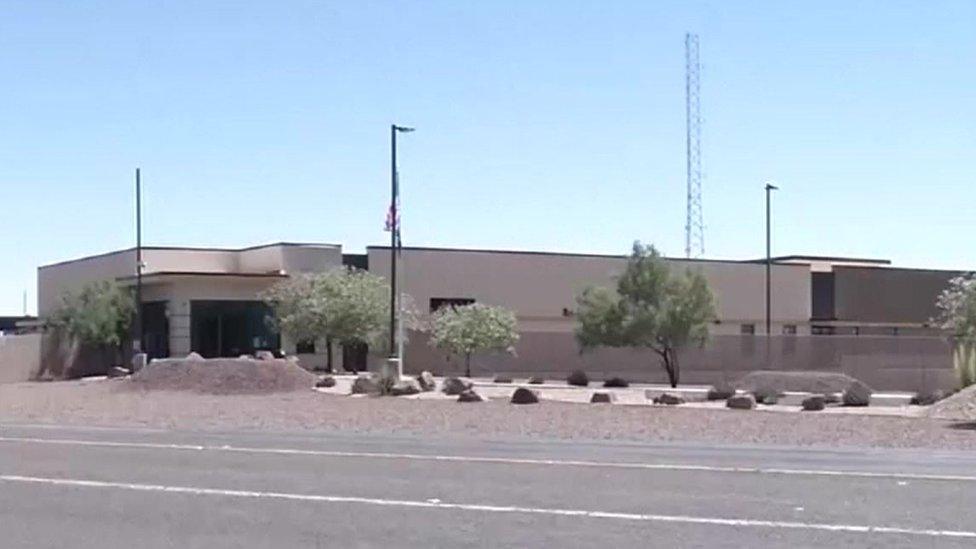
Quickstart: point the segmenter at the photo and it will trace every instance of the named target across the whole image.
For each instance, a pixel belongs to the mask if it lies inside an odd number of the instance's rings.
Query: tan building
[[[771,337],[765,337],[765,262],[667,259],[673,269],[697,270],[706,277],[716,297],[718,317],[710,328],[712,338],[704,349],[688,349],[681,354],[684,381],[706,383],[761,368],[837,370],[849,372],[882,389],[952,385],[948,343],[928,323],[936,297],[954,272],[895,269],[882,260],[790,256],[777,258],[771,268]],[[445,304],[477,302],[508,307],[516,312],[522,334],[515,356],[478,357],[478,373],[542,374],[562,378],[572,368],[584,368],[596,375],[625,375],[631,379],[664,380],[653,354],[613,348],[581,355],[573,337],[575,298],[587,285],[611,285],[625,266],[626,256],[406,247],[399,262],[399,285],[426,314]],[[143,297],[145,348],[152,356],[179,356],[195,351],[207,356],[235,356],[264,348],[297,353],[307,368],[325,365],[322,342],[283,342],[265,321],[270,312],[258,297],[261,291],[292,275],[351,266],[388,277],[390,269],[389,247],[368,247],[365,254],[344,254],[340,245],[280,243],[241,249],[144,247]],[[60,295],[95,280],[112,279],[131,286],[135,281],[135,250],[125,250],[41,267],[38,272],[39,311],[42,318],[56,308]],[[425,334],[412,334],[405,354],[407,371],[454,371],[459,365],[427,346]],[[368,362],[362,350],[335,350],[334,365],[362,369]]]
[[[265,319],[269,312],[257,295],[276,282],[296,273],[320,271],[342,267],[342,250],[340,245],[278,243],[241,249],[143,247],[143,310],[145,330],[144,349],[153,357],[186,355],[192,350],[207,356],[235,356],[261,349],[279,349],[283,343],[269,330]],[[42,318],[50,314],[65,291],[75,291],[90,282],[98,280],[115,280],[127,285],[135,286],[136,254],[134,248],[40,267],[38,271],[38,311]]]

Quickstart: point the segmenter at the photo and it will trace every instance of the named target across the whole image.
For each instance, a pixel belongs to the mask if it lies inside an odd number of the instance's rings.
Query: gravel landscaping
[[[928,417],[891,417],[853,413],[777,413],[760,409],[751,411],[725,409],[722,402],[675,406],[588,405],[546,401],[530,406],[512,406],[507,399],[488,398],[486,402],[462,404],[432,392],[408,397],[343,396],[310,390],[267,394],[216,395],[187,392],[133,390],[129,380],[120,379],[0,385],[0,422],[43,423],[106,426],[138,426],[196,430],[267,429],[377,432],[413,434],[435,433],[477,437],[522,436],[567,439],[593,439],[807,445],[817,447],[903,447],[943,449],[976,449],[976,424]]]

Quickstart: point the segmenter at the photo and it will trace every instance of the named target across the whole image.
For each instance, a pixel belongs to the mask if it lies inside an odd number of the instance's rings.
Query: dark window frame
[[[448,306],[452,308],[469,305],[476,303],[475,298],[468,298],[454,297],[450,298],[440,297],[432,297],[429,301],[429,311],[432,313],[440,309]]]

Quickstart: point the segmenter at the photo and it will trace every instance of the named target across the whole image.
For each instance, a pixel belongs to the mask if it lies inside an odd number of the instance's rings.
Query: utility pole
[[[143,270],[142,247],[141,204],[141,177],[140,168],[136,168],[135,176],[136,190],[136,330],[137,338],[134,347],[135,353],[142,353],[144,332],[142,307],[142,278]]]
[[[767,183],[765,187],[766,195],[766,265],[765,288],[766,292],[765,313],[765,329],[767,341],[771,334],[771,266],[772,262],[771,253],[771,192],[779,188],[770,183]]]
[[[686,83],[686,200],[685,251],[687,258],[700,257],[704,252],[704,227],[702,201],[701,136],[700,83],[699,39],[697,34],[685,33]]]

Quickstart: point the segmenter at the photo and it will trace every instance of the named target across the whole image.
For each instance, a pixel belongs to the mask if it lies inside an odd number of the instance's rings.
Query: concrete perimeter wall
[[[910,391],[957,388],[958,383],[952,364],[950,343],[945,338],[901,336],[776,336],[770,337],[769,366],[766,361],[766,338],[762,336],[717,335],[712,337],[704,349],[687,349],[680,354],[682,384],[711,384],[724,379],[733,380],[750,371],[768,369],[792,371],[807,370],[842,372],[862,380],[876,390],[895,390]],[[630,381],[665,383],[666,377],[657,355],[651,352],[626,349],[601,349],[581,355],[572,334],[562,333],[531,332],[523,334],[516,348],[517,356],[505,355],[479,356],[472,359],[473,375],[510,374],[516,376],[542,375],[550,379],[563,379],[574,369],[584,369],[594,381],[618,375]],[[414,333],[407,349],[405,365],[409,374],[425,369],[446,374],[463,374],[463,359],[448,361],[445,354],[429,347],[426,334]]]
[[[35,377],[40,368],[41,350],[41,334],[26,334],[22,335],[14,335],[0,336],[0,383],[11,383],[27,381]]]

